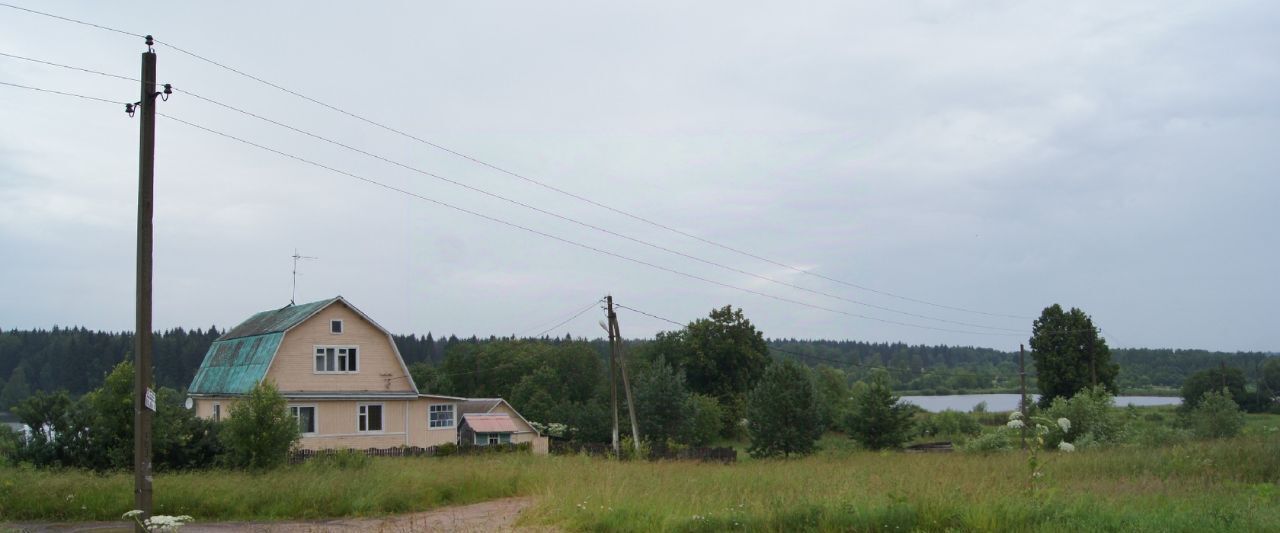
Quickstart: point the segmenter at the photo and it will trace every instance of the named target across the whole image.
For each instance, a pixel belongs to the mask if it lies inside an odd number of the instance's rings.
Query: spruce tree
[[[799,455],[811,453],[815,448],[815,443],[823,429],[817,407],[813,384],[806,369],[791,359],[768,366],[757,386],[748,394],[747,409],[747,427],[751,442],[749,452],[752,457],[765,457]]]

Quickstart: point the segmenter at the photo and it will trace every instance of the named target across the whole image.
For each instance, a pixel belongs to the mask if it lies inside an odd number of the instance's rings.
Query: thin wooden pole
[[[630,419],[633,441],[633,445],[637,458],[642,454],[640,436],[632,392],[630,388],[627,370],[623,353],[622,338],[616,313],[612,310],[612,299],[609,298],[609,315],[614,337],[617,341],[617,352],[618,364],[621,374]]]
[[[152,287],[154,168],[156,101],[156,54],[149,49],[142,56],[140,112],[140,136],[136,268],[136,317],[134,345],[135,364],[134,403],[134,470],[135,508],[142,511],[142,519],[152,516],[153,498],[151,467],[152,449],[152,412],[146,401],[152,386]],[[141,526],[136,524],[135,529],[141,531]],[[148,35],[148,47],[152,41]]]
[[[609,368],[609,378],[611,399],[612,427],[612,447],[615,458],[620,456],[620,438],[617,389],[617,372],[616,368],[617,354],[617,339],[612,323],[613,310],[612,305],[612,295],[606,296],[607,308],[606,316],[608,323],[606,330],[608,331],[610,347]]]

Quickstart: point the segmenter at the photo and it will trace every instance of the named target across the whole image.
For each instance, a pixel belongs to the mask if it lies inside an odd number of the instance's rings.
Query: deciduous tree
[[[764,374],[758,385],[748,396],[747,411],[747,428],[751,442],[749,453],[754,457],[789,456],[793,454],[802,455],[812,452],[823,429],[816,407],[816,400],[811,379],[806,369],[793,361],[788,360],[771,366]]]
[[[1065,312],[1057,303],[1044,309],[1039,319],[1035,320],[1030,341],[1041,396],[1039,402],[1042,407],[1050,406],[1054,398],[1063,397],[1070,398],[1081,390],[1094,385],[1102,386],[1112,393],[1116,392],[1115,380],[1120,366],[1111,362],[1110,350],[1087,314],[1077,308]]]

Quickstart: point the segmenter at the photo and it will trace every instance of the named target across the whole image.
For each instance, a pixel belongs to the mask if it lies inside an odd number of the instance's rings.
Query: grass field
[[[1122,446],[1071,453],[1050,453],[1040,489],[1029,493],[1025,457],[1016,451],[989,455],[876,453],[858,450],[833,436],[824,441],[828,448],[815,456],[790,460],[753,460],[731,465],[660,462],[619,462],[581,457],[540,457],[521,455],[374,460],[360,469],[305,464],[263,474],[221,471],[157,475],[155,483],[157,513],[193,515],[199,521],[386,515],[518,495],[535,496],[537,504],[523,515],[522,523],[555,525],[570,531],[792,531],[815,530],[914,531],[1280,531],[1280,431],[1280,416],[1252,415],[1248,435],[1230,440],[1185,443],[1155,448]],[[82,472],[0,468],[0,520],[114,520],[132,506],[130,474],[98,475]]]

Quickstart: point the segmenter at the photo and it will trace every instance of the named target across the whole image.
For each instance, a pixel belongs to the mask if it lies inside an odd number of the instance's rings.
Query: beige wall
[[[405,419],[406,407],[413,402],[408,400],[357,401],[352,400],[290,400],[289,406],[314,406],[316,410],[316,433],[311,435],[303,435],[298,446],[305,449],[347,448],[385,448],[406,445]],[[357,422],[358,406],[363,404],[380,404],[383,408],[383,430],[379,432],[359,432]]]
[[[417,400],[410,405],[409,428],[410,446],[427,447],[448,443],[456,443],[457,437],[457,427],[460,422],[457,405],[459,401],[426,397]],[[449,428],[441,428],[433,429],[429,427],[429,406],[437,404],[455,404],[454,421],[454,426]]]
[[[200,398],[198,399],[193,399],[196,416],[202,418],[212,418],[214,410],[215,403],[220,405],[221,415],[221,420],[226,420],[230,414],[230,408],[235,401],[227,398]]]
[[[281,392],[298,391],[413,391],[411,379],[405,372],[387,334],[338,301],[287,332],[268,370],[267,378],[273,380]],[[358,372],[347,374],[319,374],[314,371],[314,354],[316,346],[358,346]],[[343,334],[330,334],[330,320],[343,319]]]

